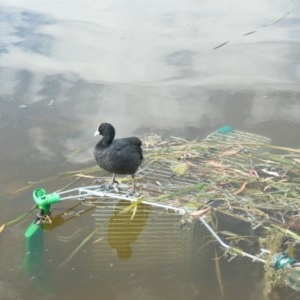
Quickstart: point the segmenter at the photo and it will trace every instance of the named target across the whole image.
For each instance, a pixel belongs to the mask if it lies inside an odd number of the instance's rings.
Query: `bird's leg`
[[[135,181],[134,174],[131,175],[133,182],[133,194],[134,194],[136,190]]]
[[[115,173],[113,173],[112,180],[111,184],[108,185],[108,190],[112,188],[117,192],[119,192],[119,191],[118,187],[113,184],[117,183],[115,184],[119,185],[119,182],[115,180]]]
[[[128,192],[127,196],[131,195],[134,196],[138,197],[139,195],[139,194],[136,190],[136,188],[134,174],[131,175],[133,182],[133,190]]]

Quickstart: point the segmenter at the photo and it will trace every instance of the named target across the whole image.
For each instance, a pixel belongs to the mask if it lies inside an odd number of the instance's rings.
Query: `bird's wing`
[[[135,137],[131,137],[129,138],[115,139],[113,143],[113,146],[116,151],[119,151],[127,147],[137,146],[141,146],[142,144],[141,140],[139,138]]]

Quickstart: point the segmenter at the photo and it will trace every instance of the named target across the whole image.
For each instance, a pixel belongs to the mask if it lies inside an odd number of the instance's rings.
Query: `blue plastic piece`
[[[282,253],[278,253],[278,254],[274,256],[271,262],[271,266],[275,268],[277,270],[282,269],[288,265],[291,265],[297,261],[292,257],[288,257],[286,254]]]
[[[226,125],[221,127],[217,130],[218,133],[223,134],[227,134],[235,130],[234,129],[232,126],[228,126]]]

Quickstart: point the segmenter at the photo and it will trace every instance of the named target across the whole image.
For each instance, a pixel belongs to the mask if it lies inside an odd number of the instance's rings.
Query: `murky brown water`
[[[2,0],[0,6],[0,193],[1,197],[0,224],[4,223],[29,210],[32,206],[31,188],[15,193],[29,183],[53,176],[59,173],[95,165],[92,154],[94,142],[93,134],[99,122],[107,121],[115,125],[118,136],[153,133],[191,138],[204,137],[221,125],[228,124],[242,130],[271,137],[274,144],[299,148],[298,129],[300,116],[299,59],[299,42],[300,30],[299,5],[297,1],[207,1],[101,1],[22,1]],[[225,294],[222,298],[215,274],[214,249],[209,247],[197,255],[187,255],[191,249],[183,249],[180,238],[184,236],[175,217],[159,219],[163,227],[172,228],[173,232],[160,231],[156,214],[141,215],[141,223],[130,229],[133,248],[125,251],[128,259],[121,259],[115,253],[121,241],[109,243],[105,232],[99,238],[99,245],[90,243],[65,265],[59,267],[72,251],[95,227],[97,221],[93,210],[63,223],[63,219],[57,219],[57,226],[44,232],[44,274],[39,277],[25,276],[22,267],[25,250],[23,233],[34,217],[33,212],[19,224],[7,228],[0,236],[0,299],[94,299],[139,299],[143,300],[174,299],[259,299],[263,268],[246,261],[222,262]],[[56,179],[42,184],[48,191],[54,191],[69,183],[71,179],[63,180]],[[55,210],[58,215],[76,203],[65,203]],[[71,153],[86,145],[86,150],[75,156]],[[107,214],[102,218],[109,220],[111,216]],[[82,206],[74,209],[81,213]]]

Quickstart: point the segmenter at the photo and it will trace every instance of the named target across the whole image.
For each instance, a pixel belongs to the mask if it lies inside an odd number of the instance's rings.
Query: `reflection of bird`
[[[107,123],[103,123],[99,125],[95,135],[101,135],[104,137],[96,144],[94,151],[94,155],[97,162],[100,167],[109,172],[113,174],[112,183],[116,182],[115,179],[115,174],[131,174],[133,181],[133,192],[135,192],[135,183],[134,176],[143,159],[142,151],[141,147],[142,143],[140,139],[136,137],[130,137],[126,138],[114,139],[115,135],[115,129],[111,124]]]
[[[108,241],[111,248],[116,250],[119,258],[124,259],[128,259],[132,256],[132,252],[131,245],[136,240],[146,224],[149,213],[149,207],[144,204],[140,204],[138,205],[134,215],[131,211],[125,212],[124,209],[129,206],[128,201],[120,200],[117,205],[117,210],[110,219],[109,224],[107,235]]]

